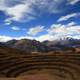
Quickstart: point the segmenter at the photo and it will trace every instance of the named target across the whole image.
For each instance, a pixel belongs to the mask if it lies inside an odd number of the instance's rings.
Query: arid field
[[[0,78],[1,76],[0,80],[6,80],[6,77],[9,80],[80,80],[80,53],[78,52],[57,52],[41,53],[25,54],[20,54],[13,49],[12,50],[10,49],[8,50],[7,48],[4,48],[0,49]]]

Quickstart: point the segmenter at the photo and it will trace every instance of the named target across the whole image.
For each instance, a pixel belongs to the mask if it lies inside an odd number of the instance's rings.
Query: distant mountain
[[[4,45],[10,48],[13,48],[18,50],[23,51],[27,53],[36,52],[45,52],[54,51],[65,50],[63,51],[68,50],[72,50],[70,49],[74,50],[74,48],[78,46],[79,48],[80,46],[80,40],[71,38],[67,38],[63,40],[62,39],[60,40],[51,41],[45,40],[47,41],[40,42],[36,40],[25,39],[17,40],[11,40],[7,42],[3,43],[0,43],[0,45]]]
[[[48,50],[48,46],[47,46],[40,42],[35,40],[26,39],[23,39],[19,40],[12,40],[5,43],[7,45],[13,48],[14,48],[27,52],[47,52]]]
[[[26,51],[19,50],[15,48],[15,49],[8,46],[4,43],[0,43],[0,54],[13,55],[17,54],[15,55],[20,54],[31,54],[29,53],[24,52]]]
[[[7,46],[12,47],[13,47],[14,44],[17,43],[18,40],[12,39],[14,40],[11,40],[5,43]]]
[[[79,39],[67,38],[66,39],[62,39],[54,41],[44,41],[43,43],[49,47],[51,51],[56,50],[66,50],[73,49],[77,47],[80,47],[80,40]]]

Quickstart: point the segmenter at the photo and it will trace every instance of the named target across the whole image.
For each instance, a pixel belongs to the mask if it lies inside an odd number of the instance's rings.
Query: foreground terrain
[[[0,46],[0,80],[80,80],[80,54],[79,49],[76,51],[59,51],[43,53],[38,52],[30,53],[26,53],[15,49],[9,48],[5,46]],[[11,78],[13,79],[10,79]]]
[[[13,49],[10,49],[3,47],[1,48],[0,49],[0,77],[9,78],[16,78],[18,80],[36,80],[34,79],[39,80],[80,80],[80,55],[79,51],[78,53],[76,52],[72,53],[74,52],[66,52],[68,53],[62,52],[57,52],[41,53],[25,54],[18,54],[21,53]],[[16,80],[14,79],[9,79],[12,80]],[[0,80],[2,80],[1,78]],[[6,80],[5,78],[4,80]]]

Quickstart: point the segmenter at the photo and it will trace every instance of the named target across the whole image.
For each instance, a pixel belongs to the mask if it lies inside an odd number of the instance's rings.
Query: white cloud
[[[14,7],[12,7],[7,9],[6,13],[10,15],[11,16],[12,16],[10,19],[18,21],[19,20],[23,17],[21,16],[24,15],[26,8],[26,6],[24,5],[18,5]]]
[[[71,22],[65,25],[59,24],[55,24],[51,25],[49,29],[46,31],[49,33],[47,33],[35,38],[35,39],[39,41],[50,40],[48,41],[58,40],[62,38],[63,39],[68,38],[66,37],[70,37],[80,39],[80,26],[75,24],[78,24],[74,22]]]
[[[22,36],[18,37],[12,38],[17,40],[24,39],[31,39],[31,40],[35,39],[35,37],[27,36]]]
[[[4,11],[6,7],[6,5],[5,0],[0,0],[0,10]]]
[[[54,40],[54,36],[53,36],[49,34],[44,34],[46,35],[42,35],[36,38],[36,40],[41,41],[41,42],[47,40],[51,41]]]
[[[51,29],[48,29],[49,34],[54,35],[63,35],[67,33],[67,31],[64,25],[58,24],[54,24],[49,28]]]
[[[47,34],[45,35],[44,35],[37,37],[24,36],[18,37],[12,37],[3,35],[3,37],[1,34],[0,38],[0,42],[6,42],[13,39],[19,40],[22,39],[29,39],[33,40],[34,39],[40,41],[48,40],[52,40],[52,37],[54,37]]]
[[[80,0],[67,0],[69,1],[69,4],[73,5],[77,3],[79,1],[80,1]]]
[[[63,5],[61,4],[66,0],[50,0],[52,1],[48,0],[0,0],[0,10],[4,11],[6,14],[6,15],[11,16],[6,20],[11,21],[18,21],[23,22],[33,20],[40,16],[42,14],[46,12],[49,13],[57,13],[63,10],[61,6]],[[58,20],[60,21],[66,20],[72,17],[76,16],[75,12],[74,14],[71,14],[66,16],[60,17],[62,18]],[[80,0],[69,0],[67,1],[71,4],[74,4]],[[37,9],[39,12],[36,12]],[[65,5],[66,3],[62,4]],[[10,23],[5,23],[8,24]]]
[[[73,23],[77,24],[75,22],[71,22],[65,25],[59,24],[52,24],[50,27],[47,31],[47,33],[37,37],[33,37],[34,34],[35,36],[38,32],[42,32],[44,29],[45,31],[44,26],[40,26],[30,29],[29,34],[33,36],[29,36],[25,35],[27,36],[15,37],[11,37],[3,35],[4,36],[0,36],[0,42],[5,42],[9,40],[16,39],[16,40],[25,39],[23,38],[27,39],[31,39],[31,40],[35,39],[42,42],[42,41],[47,40],[51,41],[56,40],[58,40],[62,38],[63,39],[67,38],[68,37],[77,38],[75,39],[80,39],[80,26],[78,25],[73,25]]]
[[[27,1],[27,0],[25,0],[26,1],[25,4],[24,2],[24,0],[23,1],[22,0],[23,3],[18,4],[20,2],[22,2],[19,0],[12,0],[14,1],[10,0],[5,1],[7,0],[1,0],[0,3],[0,10],[4,11],[6,14],[7,15],[11,17],[7,18],[8,21],[13,21],[11,20],[15,21],[19,21],[22,22],[31,20],[35,18],[33,9],[31,7],[32,3],[28,2]],[[18,3],[17,2],[16,5],[10,7],[9,5],[12,5],[10,3],[14,2],[12,3],[16,2],[18,1]]]
[[[59,38],[65,38],[69,36],[73,36],[74,37],[80,35],[80,26],[76,25],[71,25],[70,27],[70,23],[66,25],[58,24],[53,25],[55,24],[53,24],[50,28],[49,30],[48,28],[48,33]]]
[[[21,29],[19,27],[15,26],[14,26],[10,28],[13,30],[18,31]]]
[[[71,22],[66,26],[73,26],[77,24],[78,23],[72,22]]]
[[[29,4],[25,5],[27,4],[20,4],[13,7],[9,8],[7,8],[6,13],[7,14],[12,17],[9,18],[9,20],[19,21],[23,22],[27,20],[26,19],[28,20],[36,18],[35,17],[30,15],[30,16],[27,14],[32,13],[32,11],[29,6],[31,6]]]
[[[71,36],[75,39],[80,39],[80,35],[76,36]]]
[[[13,39],[12,38],[12,37],[7,36],[3,35],[4,36],[0,35],[0,42],[5,42]]]
[[[48,0],[0,0],[0,10],[4,11],[6,14],[7,15],[11,17],[7,19],[10,19],[8,20],[21,21],[19,22],[29,21],[35,19],[36,17],[40,17],[38,16],[46,12],[49,13],[56,13],[61,11],[62,9],[60,7],[64,1],[65,0],[50,0],[52,1]],[[41,12],[36,12],[36,9],[40,11]]]
[[[5,25],[9,25],[13,22],[11,21],[8,19],[7,18],[4,22]]]
[[[65,16],[60,17],[58,20],[58,22],[65,21],[71,18],[76,17],[80,15],[80,13],[71,13],[73,14],[69,14]]]
[[[35,26],[37,27],[30,28],[28,32],[29,35],[33,35],[34,36],[38,34],[40,32],[44,31],[44,26]]]
[[[31,40],[35,39],[35,37],[25,36],[17,37],[13,37],[2,35],[0,35],[0,42],[6,42],[13,39],[19,40],[22,39],[31,39]]]

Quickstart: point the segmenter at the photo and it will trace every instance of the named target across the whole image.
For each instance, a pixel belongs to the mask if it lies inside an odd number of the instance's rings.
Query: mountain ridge
[[[36,52],[44,52],[57,51],[61,50],[59,51],[63,50],[62,51],[68,50],[72,50],[70,49],[74,50],[74,48],[79,47],[80,49],[80,40],[71,38],[67,38],[66,40],[52,41],[47,41],[49,40],[41,42],[40,42],[36,40],[25,39],[17,40],[14,39],[3,43],[0,43],[0,45],[2,45],[6,46],[10,48],[12,48],[23,51],[27,53]]]

